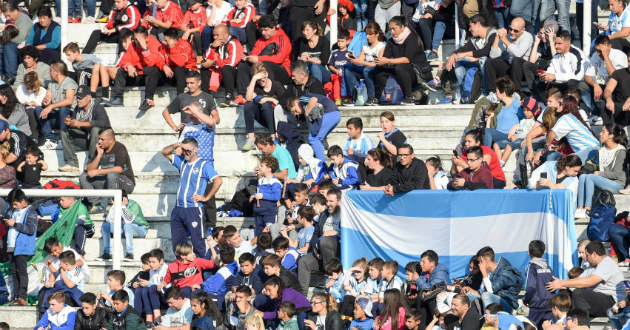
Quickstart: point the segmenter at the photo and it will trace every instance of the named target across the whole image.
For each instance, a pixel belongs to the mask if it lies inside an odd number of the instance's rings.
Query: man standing
[[[391,196],[395,193],[402,193],[422,189],[430,189],[430,182],[428,178],[428,172],[425,163],[421,160],[416,158],[412,146],[408,144],[404,144],[399,147],[397,156],[399,159],[394,168],[393,175],[385,189],[385,194]]]
[[[458,323],[455,328],[457,328],[460,330],[480,330],[480,322],[479,324],[480,315],[476,311],[476,309],[470,309],[470,300],[466,294],[460,293],[453,297],[452,300],[451,311],[452,309],[453,314],[459,318]]]
[[[120,189],[124,191],[128,194],[132,193],[135,186],[135,179],[129,155],[125,146],[115,140],[115,133],[111,128],[107,128],[100,131],[95,153],[92,157],[92,161],[87,166],[87,171],[82,173],[79,178],[82,189]],[[101,198],[100,202],[98,197],[89,197],[88,200],[91,205],[90,213],[104,213],[105,209],[103,205],[107,204],[107,198]]]
[[[213,197],[219,189],[222,183],[222,179],[216,172],[211,162],[200,159],[198,155],[199,148],[197,140],[191,137],[185,139],[180,143],[176,143],[165,147],[162,151],[163,156],[170,160],[180,171],[180,177],[178,185],[176,205],[171,214],[170,222],[173,250],[178,244],[187,242],[188,233],[190,233],[194,252],[197,257],[203,257],[206,252],[204,222],[204,212],[203,203]],[[213,182],[212,188],[207,194],[203,195],[209,182]]]
[[[176,132],[181,131],[187,123],[191,121],[189,114],[182,110],[195,102],[199,103],[203,111],[206,115],[210,114],[218,125],[220,121],[218,112],[216,110],[216,104],[212,95],[202,91],[201,86],[202,79],[199,72],[193,71],[188,73],[186,80],[187,92],[180,94],[163,110],[162,115],[169,126]],[[170,115],[180,112],[181,116],[181,121],[180,125],[176,125]]]
[[[5,83],[12,85],[14,82],[17,74],[18,60],[19,54],[18,49],[18,45],[25,41],[33,24],[31,19],[25,14],[18,10],[17,2],[11,1],[5,1],[2,5],[2,10],[6,19],[6,24],[14,24],[18,30],[18,35],[13,38],[7,43],[3,45],[3,69],[1,73],[3,74]]]
[[[65,165],[59,168],[59,172],[80,172],[75,147],[76,146],[88,151],[88,163],[95,154],[98,138],[98,133],[101,129],[111,127],[108,116],[103,106],[95,101],[92,97],[88,86],[82,85],[77,90],[76,96],[77,102],[77,106],[70,116],[64,118],[67,129],[60,132],[64,157]]]
[[[592,241],[585,248],[586,259],[594,269],[592,272],[585,272],[579,278],[565,280],[555,279],[547,284],[547,290],[554,291],[561,288],[566,288],[573,289],[571,292],[572,308],[584,310],[588,312],[590,317],[602,317],[606,316],[606,311],[610,308],[618,301],[623,301],[625,298],[625,291],[623,282],[624,278],[623,273],[618,266],[610,257],[606,255],[606,250],[601,242],[597,241]]]

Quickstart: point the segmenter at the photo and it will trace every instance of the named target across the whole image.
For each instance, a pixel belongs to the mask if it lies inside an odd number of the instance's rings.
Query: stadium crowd
[[[340,207],[343,190],[379,190],[388,195],[422,189],[571,189],[574,193],[577,218],[590,217],[596,190],[629,194],[626,127],[630,122],[630,14],[623,0],[609,0],[609,24],[592,26],[603,33],[594,40],[590,56],[574,45],[569,16],[570,1],[484,1],[340,0],[337,8],[329,8],[325,0],[262,1],[180,0],[103,0],[98,15],[94,1],[87,1],[87,21],[107,23],[86,40],[61,45],[61,26],[49,7],[33,0],[23,9],[14,1],[2,2],[3,21],[0,100],[0,188],[12,190],[6,200],[0,199],[2,211],[0,259],[8,262],[12,292],[0,276],[0,304],[26,306],[30,263],[42,264],[42,278],[37,303],[38,323],[33,329],[248,329],[376,330],[583,329],[592,317],[608,317],[614,329],[621,329],[630,316],[630,287],[618,265],[629,265],[630,225],[622,220],[607,231],[619,263],[614,261],[601,241],[580,241],[578,248],[581,260],[563,281],[556,278],[544,259],[546,246],[536,239],[529,244],[530,264],[521,271],[486,246],[473,255],[465,277],[453,279],[434,250],[423,251],[420,259],[404,265],[405,279],[399,277],[402,267],[394,260],[358,259],[345,271],[340,261]],[[162,112],[164,120],[181,137],[160,152],[180,171],[175,207],[170,214],[172,247],[177,259],[169,264],[160,248],[142,255],[138,274],[109,271],[106,292],[86,292],[90,274],[84,243],[94,235],[94,214],[104,214],[102,260],[112,260],[110,238],[114,222],[121,221],[125,238],[125,260],[134,260],[133,238],[145,238],[150,225],[137,202],[131,199],[136,182],[127,147],[117,140],[105,107],[124,107],[126,86],[143,85],[145,92],[139,111],[151,111],[158,85],[174,85],[178,94]],[[341,123],[340,107],[427,104],[427,92],[445,89],[445,103],[476,103],[461,144],[454,146],[450,172],[439,157],[419,160],[403,132],[396,127],[395,110],[380,113],[381,132],[374,139],[363,132],[362,118],[347,119],[348,139],[344,146],[326,146],[326,137]],[[216,194],[224,181],[214,167],[214,129],[221,120],[218,107],[240,106],[244,114],[247,138],[242,151],[260,150],[260,164],[252,170],[258,179],[255,189],[234,192],[232,210],[255,217],[252,232],[216,226]],[[67,197],[51,202],[30,200],[20,188],[41,188],[41,173],[49,168],[40,149],[63,150],[64,165],[58,171],[77,174],[81,189],[122,189],[124,217],[116,220],[106,198],[91,197],[84,200]],[[456,16],[466,41],[432,71],[443,39],[454,37]],[[93,54],[99,43],[117,44],[115,64]],[[81,23],[82,1],[70,1],[68,23]],[[518,166],[515,178],[506,177],[503,169],[514,150]],[[323,32],[336,12],[337,40],[328,40]],[[75,147],[88,151],[88,165],[81,169]],[[324,273],[325,278],[311,293],[312,273]],[[52,214],[54,223],[47,229],[37,217]],[[76,187],[74,183],[56,181],[48,187]],[[267,132],[254,134],[257,121]],[[578,4],[578,18],[583,10],[598,11]],[[171,116],[180,113],[180,125]]]

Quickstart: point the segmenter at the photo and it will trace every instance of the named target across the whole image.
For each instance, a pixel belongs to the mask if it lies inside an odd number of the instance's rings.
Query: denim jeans
[[[494,8],[494,12],[498,25],[499,28],[506,28],[509,26],[510,22],[510,8],[508,7],[504,7],[500,8]]]
[[[622,327],[630,318],[630,308],[627,307],[621,310],[618,310],[618,313],[614,313],[611,308],[607,310],[607,315],[610,321],[613,325],[613,329],[622,329]]]
[[[82,17],[82,0],[68,0],[68,17],[72,18],[75,17]],[[96,0],[85,0],[87,5],[88,15],[94,17],[96,8]],[[56,16],[60,17],[61,0],[56,0],[56,8],[55,10]]]
[[[624,258],[619,258],[620,261],[628,259],[630,254],[629,252],[630,244],[630,230],[622,225],[618,224],[614,224],[608,228],[608,236],[610,240],[614,244],[617,255]]]
[[[311,75],[312,76],[317,79],[323,84],[324,84],[331,81],[331,74],[329,70],[321,64],[314,64],[309,62],[308,65]]]
[[[542,0],[540,10],[540,23],[549,18],[553,18],[556,8],[558,11],[558,22],[562,30],[570,31],[569,18],[569,9],[571,1],[569,0]]]
[[[202,48],[204,55],[210,45],[213,41],[213,32],[214,26],[205,26],[201,34],[201,36]]]
[[[3,46],[3,65],[2,70],[3,68],[3,74],[10,77],[15,78],[17,74],[18,62],[18,54],[19,56],[17,45],[16,43],[9,42]]]
[[[229,32],[232,36],[236,37],[241,44],[247,44],[247,37],[245,29],[246,28],[232,27],[233,26],[229,27]]]
[[[62,107],[52,111],[49,113],[46,119],[43,119],[40,117],[43,110],[43,107],[35,107],[35,115],[39,123],[41,128],[42,134],[45,138],[55,141],[61,139],[53,133],[53,128],[58,128],[62,131],[66,131],[66,125],[64,119],[70,115],[73,111],[68,107]]]
[[[505,140],[507,140],[508,135],[497,130],[496,129],[486,128],[484,138],[484,145],[489,147],[492,148],[492,146],[493,142],[497,142]]]
[[[478,62],[472,62],[465,58],[462,58],[456,62],[454,69],[457,80],[460,87],[460,92],[463,85],[464,79],[468,70],[473,67],[479,67],[482,75],[482,80],[485,81],[485,74],[483,68],[483,62],[485,62],[485,58],[480,59]]]
[[[512,17],[519,17],[523,18],[526,22],[531,24],[533,26],[534,23],[536,23],[537,11],[541,0],[536,0],[532,1],[528,0],[513,0],[510,9],[510,13]]]
[[[364,31],[366,24],[367,26],[368,20],[368,1],[371,1],[369,0],[354,0],[353,2],[355,9],[355,16],[357,27],[357,31]]]
[[[455,27],[453,23],[449,22],[447,25],[446,22],[439,21],[435,23],[433,32],[432,43],[432,50],[438,50],[441,43],[443,39],[445,34],[449,36],[453,36],[455,31]]]
[[[126,253],[130,253],[133,254],[133,237],[144,238],[147,233],[147,229],[135,223],[124,223],[122,226],[122,236],[125,237]],[[110,235],[113,231],[113,224],[109,222],[105,222],[102,227],[102,232],[104,249],[104,253],[111,254],[111,240]]]
[[[354,96],[355,89],[354,88],[358,83],[359,79],[363,79],[365,85],[367,90],[368,97],[375,97],[375,91],[373,71],[377,66],[351,66],[353,65],[344,67],[344,76],[347,93],[350,96]]]
[[[599,188],[601,190],[606,190],[616,194],[617,192],[625,187],[619,183],[595,174],[583,174],[579,176],[578,195],[577,205],[579,206],[591,207],[592,203],[592,199],[594,194],[595,188]]]
[[[503,307],[503,311],[511,314],[513,310],[512,305],[506,300],[497,295],[488,292],[484,292],[480,295],[475,293],[466,293],[471,302],[476,299],[481,299],[483,304],[484,309],[489,305],[493,303],[498,303]]]
[[[316,158],[324,161],[326,160],[326,156],[322,142],[331,131],[338,125],[341,120],[341,115],[339,111],[335,111],[323,114],[322,118],[322,122],[319,130],[315,136],[311,131],[309,134],[309,142],[313,149]]]
[[[582,163],[583,163],[590,158],[591,154],[592,153],[596,153],[598,152],[596,147],[592,147],[594,148],[588,148],[574,153],[581,159]],[[557,152],[552,152],[547,155],[546,160],[547,161],[554,161],[559,159],[562,155],[561,153]]]

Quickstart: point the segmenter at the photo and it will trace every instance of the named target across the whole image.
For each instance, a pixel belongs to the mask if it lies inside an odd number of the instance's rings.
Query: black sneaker
[[[119,97],[113,97],[113,98],[104,104],[104,106],[109,107],[119,107],[123,106],[123,99]]]
[[[152,321],[145,321],[145,327],[148,329],[152,329],[154,325]]]
[[[124,260],[131,261],[135,260],[134,259],[134,257],[132,253],[126,253],[124,257]]]
[[[102,253],[104,254],[97,259],[106,260],[111,260],[112,258],[111,254],[107,253]]]
[[[403,101],[402,100],[401,105],[407,105],[405,106],[415,105],[415,101],[413,97],[405,97]]]
[[[232,100],[233,102],[234,97],[231,93],[227,93],[225,96],[224,100],[220,103],[221,107],[230,107],[234,105],[231,105]]]
[[[353,99],[349,98],[348,99],[344,99],[342,102],[342,106],[347,107],[351,107],[355,105],[355,101]]]
[[[377,106],[379,103],[378,99],[377,99],[374,97],[369,97],[365,104],[367,106]]]
[[[145,99],[144,101],[139,108],[140,111],[146,111],[153,107],[155,104],[153,100],[149,99]]]

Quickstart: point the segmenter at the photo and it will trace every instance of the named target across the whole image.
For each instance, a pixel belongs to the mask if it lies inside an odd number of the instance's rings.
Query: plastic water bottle
[[[358,105],[364,105],[366,100],[364,98],[363,93],[360,92],[363,87],[364,81],[365,80],[361,79],[360,80],[357,87],[357,95],[356,102],[354,102]]]

